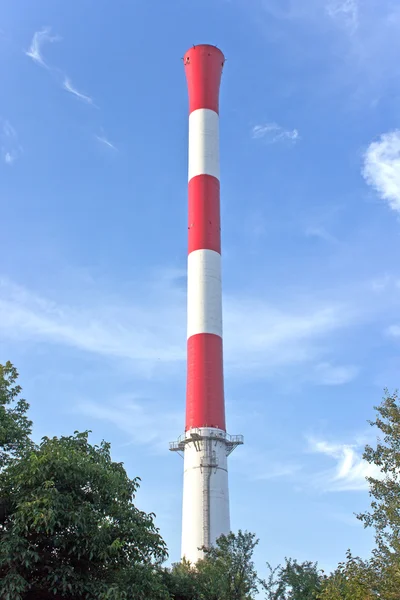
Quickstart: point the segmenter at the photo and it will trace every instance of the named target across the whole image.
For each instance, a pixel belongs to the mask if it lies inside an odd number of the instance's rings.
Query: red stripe
[[[200,249],[208,249],[221,253],[220,212],[220,184],[217,178],[209,175],[199,175],[191,179],[189,183],[188,232],[188,253]]]
[[[223,353],[222,340],[219,336],[212,334],[199,334],[189,337],[187,344],[187,385],[186,408],[186,431],[191,428],[210,427],[225,430],[224,386],[223,381]]]
[[[209,45],[198,45],[187,51],[184,57],[184,62],[188,88],[189,98],[189,113],[200,108],[213,110],[218,113],[219,111],[219,90],[223,66],[225,58],[222,52],[216,47]]]

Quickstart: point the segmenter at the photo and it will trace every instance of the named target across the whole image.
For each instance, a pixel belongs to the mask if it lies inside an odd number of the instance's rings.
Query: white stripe
[[[219,156],[219,116],[215,111],[208,109],[197,109],[190,114],[189,119],[189,180],[198,175],[210,175],[219,179],[220,175]]]
[[[193,335],[201,333],[209,333],[218,335],[222,337],[222,312],[221,289],[221,258],[220,254],[212,250],[204,249],[191,252],[188,257],[188,338]]]

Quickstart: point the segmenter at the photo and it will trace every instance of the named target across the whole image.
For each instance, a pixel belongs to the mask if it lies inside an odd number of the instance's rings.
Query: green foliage
[[[231,533],[218,539],[215,546],[204,550],[205,555],[203,559],[198,562],[196,566],[201,578],[202,588],[206,594],[205,598],[212,600],[251,600],[257,591],[258,578],[253,561],[254,550],[258,543],[255,534],[239,530],[237,534]]]
[[[254,550],[258,543],[254,534],[241,531],[220,537],[212,548],[203,548],[204,558],[194,566],[185,561],[164,570],[161,566],[167,555],[166,547],[154,523],[154,515],[139,511],[133,503],[140,479],[129,479],[122,464],[111,461],[110,444],[90,445],[87,432],[64,437],[43,438],[37,447],[30,439],[32,423],[27,417],[28,403],[20,398],[21,388],[17,383],[19,373],[11,363],[0,365],[0,600],[253,600],[261,585],[268,600],[400,600],[400,403],[397,393],[385,396],[371,425],[379,430],[376,447],[366,446],[364,457],[376,470],[376,476],[369,478],[372,511],[358,516],[364,525],[375,528],[377,547],[370,560],[364,561],[349,554],[330,576],[325,576],[316,563],[286,559],[285,565],[273,569],[268,565],[269,575],[265,581],[259,580],[253,562]]]
[[[371,564],[353,556],[348,552],[346,561],[339,564],[338,568],[327,579],[323,585],[323,589],[319,597],[320,600],[371,600],[375,598],[381,597],[387,600],[386,596],[376,595],[377,589],[377,577]]]
[[[201,577],[196,569],[192,567],[190,563],[184,559],[179,563],[173,565],[171,569],[166,569],[163,574],[165,584],[170,594],[170,597],[176,600],[202,600],[202,588]]]
[[[0,530],[0,597],[5,600],[56,597],[78,600],[120,600],[160,598],[167,597],[159,575],[159,566],[166,556],[166,548],[154,524],[153,517],[138,510],[132,502],[139,483],[137,479],[129,479],[122,464],[111,461],[109,444],[104,442],[98,447],[88,443],[88,433],[76,433],[72,437],[44,438],[39,446],[8,467],[2,482],[1,495],[7,498],[9,513]]]
[[[267,563],[269,571],[268,579],[261,582],[266,594],[267,600],[313,600],[317,598],[320,591],[324,577],[322,572],[318,568],[318,564],[307,561],[299,564],[296,560],[285,558],[285,566],[279,566],[274,569]]]
[[[379,552],[375,552],[373,557],[370,563],[370,567],[373,571],[373,575],[374,587],[377,592],[376,596],[385,600],[400,600],[400,555],[393,553],[390,555],[383,555]]]
[[[8,465],[12,459],[21,455],[31,445],[30,438],[32,423],[26,415],[29,408],[28,404],[24,399],[18,398],[21,392],[21,387],[16,383],[18,378],[18,373],[15,367],[9,361],[4,365],[0,365],[0,471]]]
[[[400,600],[400,481],[399,477],[400,463],[400,405],[397,392],[391,395],[385,389],[385,395],[380,405],[376,407],[377,418],[369,424],[378,429],[378,438],[375,448],[367,444],[363,457],[371,465],[375,468],[376,476],[368,478],[371,499],[371,511],[357,516],[366,526],[374,528],[377,546],[370,561],[364,561],[359,558],[354,558],[349,552],[345,562],[341,563],[325,583],[321,596],[321,600],[368,600],[379,598],[386,600]]]
[[[385,396],[380,406],[376,408],[378,415],[375,421],[369,423],[378,429],[378,435],[383,435],[383,440],[378,437],[376,447],[367,446],[363,458],[382,473],[382,477],[369,477],[371,503],[371,512],[359,515],[365,526],[374,528],[379,551],[387,557],[389,563],[393,554],[400,557],[400,481],[399,477],[400,467],[400,405],[397,392],[390,396],[385,389]]]
[[[258,542],[252,533],[240,531],[236,534],[232,533],[226,536],[222,536],[217,540],[216,545],[210,548],[203,548],[204,558],[200,560],[193,566],[185,560],[164,572],[164,580],[172,598],[176,600],[252,600],[257,590],[258,579],[252,559],[255,548]]]

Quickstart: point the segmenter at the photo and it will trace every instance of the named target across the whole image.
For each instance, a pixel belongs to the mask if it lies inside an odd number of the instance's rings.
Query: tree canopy
[[[240,531],[236,534],[232,533],[221,536],[211,548],[204,548],[204,558],[198,561],[196,565],[192,565],[184,560],[166,571],[166,583],[173,600],[251,600],[257,591],[258,583],[258,578],[253,561],[253,554],[258,541],[253,533]]]
[[[4,365],[0,365],[0,472],[14,458],[18,456],[31,445],[30,438],[32,423],[27,416],[29,405],[24,399],[20,398],[21,388],[17,383],[18,375],[17,369],[9,361]]]
[[[8,515],[2,526],[0,550],[0,587],[6,600],[16,600],[29,591],[29,597],[42,598],[52,594],[78,599],[106,599],[118,600],[128,597],[126,590],[133,589],[137,598],[146,598],[141,582],[148,581],[155,569],[166,557],[166,548],[154,524],[153,517],[138,510],[132,502],[139,482],[129,479],[122,464],[111,461],[109,444],[103,442],[99,447],[88,443],[88,432],[60,438],[43,438],[41,444],[9,468],[1,491],[8,503]]]
[[[274,570],[268,562],[267,567],[269,571],[269,575],[267,579],[261,582],[266,594],[266,600],[314,600],[322,589],[322,583],[324,579],[322,571],[318,568],[318,564],[307,561],[299,563],[295,560],[286,558],[284,566],[278,566]]]
[[[197,568],[204,580],[204,587],[208,590],[214,590],[215,600],[250,600],[257,590],[258,578],[254,565],[253,558],[254,550],[258,543],[255,534],[239,530],[237,534],[231,533],[220,537],[216,542],[215,546],[204,548],[205,557],[197,563]]]
[[[339,564],[336,570],[328,577],[324,583],[322,591],[318,598],[321,600],[370,600],[380,597],[376,595],[376,578],[370,564],[352,556],[349,551],[347,555],[347,560]]]
[[[269,573],[266,579],[260,579],[254,565],[253,557],[258,541],[254,533],[240,531],[220,537],[212,547],[204,549],[204,557],[194,566],[184,560],[168,568],[162,567],[167,555],[166,546],[155,524],[154,515],[139,510],[135,505],[135,496],[141,480],[129,478],[122,463],[112,461],[110,444],[104,441],[97,445],[89,443],[89,431],[77,432],[70,436],[44,437],[38,445],[31,440],[32,424],[27,415],[29,405],[21,396],[17,369],[9,362],[0,366],[0,600],[254,600],[259,590],[264,591],[266,600],[400,600],[400,405],[398,395],[386,392],[372,425],[378,432],[376,446],[366,445],[364,459],[374,467],[374,476],[369,478],[371,510],[358,516],[365,526],[375,529],[377,547],[367,561],[349,553],[331,574],[324,574],[315,562],[286,559],[285,564],[274,569],[267,563]]]
[[[111,461],[110,444],[91,445],[88,440],[88,431],[70,436],[44,438],[36,447],[29,439],[31,425],[25,414],[28,407],[24,400],[18,400],[15,407],[7,408],[20,393],[20,387],[16,385],[17,371],[8,363],[0,372],[1,409],[3,418],[1,433],[3,468],[0,479],[0,497],[5,508],[0,524],[0,597],[4,600],[44,600],[48,598],[68,598],[76,600],[118,600],[160,598],[168,597],[159,575],[159,567],[167,555],[166,547],[154,523],[154,515],[139,511],[134,504],[134,497],[139,485],[139,479],[129,479],[122,464]]]
[[[367,444],[364,454],[364,459],[376,468],[377,476],[368,478],[370,488],[371,504],[371,511],[358,516],[364,523],[366,527],[374,527],[378,549],[389,557],[394,554],[400,555],[400,421],[400,406],[397,392],[390,395],[387,391],[380,406],[376,407],[377,415],[376,420],[371,422],[372,426],[378,429],[378,438],[376,447]]]

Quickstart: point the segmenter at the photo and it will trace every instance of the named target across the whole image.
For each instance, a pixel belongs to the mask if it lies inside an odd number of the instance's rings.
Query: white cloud
[[[282,45],[282,49],[291,48],[290,54],[295,54],[297,63],[309,64],[310,56],[315,56],[315,49],[318,48],[319,61],[325,65],[323,72],[316,76],[319,84],[314,86],[314,94],[322,95],[321,101],[326,102],[326,96],[341,90],[341,102],[358,111],[361,106],[365,109],[371,110],[372,103],[384,98],[389,94],[394,103],[398,93],[399,81],[397,73],[397,59],[400,49],[400,38],[398,34],[400,23],[400,6],[398,0],[254,0],[254,2],[242,2],[244,6],[254,5],[259,7],[255,21],[269,41],[274,40]]]
[[[171,413],[165,412],[165,406],[156,403],[150,399],[119,397],[113,403],[107,405],[96,402],[84,400],[77,405],[77,411],[89,417],[107,422],[126,434],[129,444],[151,447],[153,451],[165,454],[169,442],[173,441],[183,428],[183,417],[181,411]],[[157,413],[157,420],[153,417]]]
[[[324,361],[314,366],[311,378],[313,380],[317,383],[324,385],[342,385],[355,379],[358,373],[358,368],[352,365],[333,365]]]
[[[251,369],[253,377],[257,374],[268,376],[275,373],[284,366],[294,366],[307,363],[320,362],[321,352],[321,342],[330,338],[335,333],[350,325],[352,317],[344,306],[334,305],[302,305],[299,299],[294,300],[294,307],[285,310],[254,298],[231,298],[227,297],[224,306],[224,340],[227,366],[232,366],[238,374]]]
[[[336,237],[327,231],[324,227],[319,226],[317,227],[308,227],[305,232],[306,237],[314,237],[329,243],[337,243],[338,241]]]
[[[16,131],[15,130],[10,123],[6,120],[4,121],[3,122],[3,132],[4,136],[10,139],[16,139],[17,137]]]
[[[93,105],[93,101],[92,98],[78,91],[73,85],[70,79],[66,76],[65,76],[63,84],[63,88],[68,92],[74,95],[81,100],[89,104]]]
[[[11,165],[15,160],[16,156],[13,154],[9,152],[6,152],[4,156],[4,159],[5,163]]]
[[[103,135],[104,136],[97,136],[96,134],[95,139],[96,139],[101,143],[114,150],[117,150],[116,146],[111,142]]]
[[[283,3],[282,0],[269,0],[265,2],[261,0],[262,8],[276,19],[286,21],[288,20],[293,21],[310,20],[314,23],[321,21],[327,17],[337,22],[338,26],[343,24],[351,29],[355,29],[358,25],[359,13],[359,4],[358,0],[304,0],[300,2],[297,0],[287,0]]]
[[[161,367],[172,369],[182,365],[185,359],[185,334],[186,290],[177,284],[177,273],[167,274],[154,283],[142,282],[135,293],[126,300],[94,295],[83,304],[84,290],[79,291],[79,305],[58,304],[4,280],[0,280],[0,314],[8,316],[0,321],[0,332],[4,336],[72,347],[108,357],[124,358],[132,361],[132,367],[147,376],[159,371]],[[306,364],[319,364],[332,335],[351,324],[351,316],[342,305],[302,305],[298,298],[293,300],[295,308],[277,308],[253,297],[241,298],[228,296],[224,303],[225,334],[224,338],[226,367],[236,374],[265,377],[275,375],[279,369]],[[323,382],[329,384],[347,379],[342,367],[325,366],[322,370]]]
[[[353,31],[357,30],[359,19],[359,7],[358,0],[330,0],[327,5],[326,9],[329,16],[342,22]]]
[[[22,152],[22,148],[18,141],[18,137],[16,131],[13,127],[9,122],[10,121],[0,119],[0,131],[1,153],[3,159],[6,164],[10,166],[12,165]]]
[[[364,158],[363,176],[368,184],[375,188],[381,198],[387,201],[391,209],[400,212],[400,130],[396,130],[382,135],[379,140],[371,143],[366,152]]]
[[[324,455],[336,461],[336,466],[332,469],[318,474],[314,482],[316,486],[324,491],[334,492],[349,491],[358,491],[368,489],[367,477],[382,478],[382,473],[375,465],[371,465],[362,459],[362,454],[363,450],[359,443],[351,444],[332,443],[324,440],[320,440],[313,438],[308,438],[309,448],[311,452]]]
[[[272,479],[279,479],[292,478],[298,474],[302,469],[300,465],[293,463],[279,463],[281,462],[274,463],[268,462],[267,466],[264,462],[264,470],[254,473],[252,471],[251,476],[252,480],[259,481],[266,481]]]
[[[91,97],[79,91],[72,83],[69,77],[61,70],[57,68],[50,68],[44,60],[41,50],[44,43],[58,41],[62,38],[58,36],[54,36],[50,34],[50,28],[46,27],[34,34],[29,51],[26,52],[27,57],[28,56],[38,64],[48,69],[58,81],[60,77],[62,78],[60,82],[64,90],[86,103],[95,106]]]
[[[85,351],[109,357],[124,358],[132,361],[138,370],[145,372],[159,364],[170,364],[184,359],[184,344],[179,343],[184,336],[183,323],[176,325],[177,320],[176,307],[172,302],[156,303],[150,298],[132,305],[117,303],[112,299],[91,300],[87,306],[72,306],[54,303],[27,290],[0,279],[0,314],[7,316],[0,321],[0,331],[5,335],[19,339],[27,339],[73,347]],[[169,290],[164,290],[167,297]]]
[[[299,2],[296,0],[288,0],[284,2],[281,0],[267,0],[269,1],[259,0],[259,4],[263,10],[277,20],[292,20],[301,18],[308,14],[312,7],[312,5],[306,0],[303,2]]]
[[[240,447],[240,451],[233,454],[235,468],[246,476],[252,481],[267,481],[273,479],[288,479],[293,480],[302,471],[302,466],[290,459],[286,460],[281,458],[277,460],[276,454],[272,453],[266,453],[245,443],[245,447]]]
[[[255,125],[252,130],[252,137],[255,139],[264,139],[268,142],[271,143],[288,141],[289,142],[296,143],[300,139],[299,134],[297,129],[289,130],[284,129],[276,123],[267,123],[265,124]]]
[[[48,67],[43,58],[41,50],[43,45],[47,42],[52,42],[60,40],[59,36],[54,36],[50,34],[51,29],[45,26],[42,30],[35,32],[29,49],[26,53],[27,57],[28,56],[38,64],[44,67],[48,68]]]
[[[400,337],[400,325],[393,325],[387,328],[387,333],[389,336],[397,338]]]
[[[395,290],[400,288],[400,283],[398,279],[387,273],[372,279],[369,286],[373,291],[377,293],[386,292],[391,288]]]

